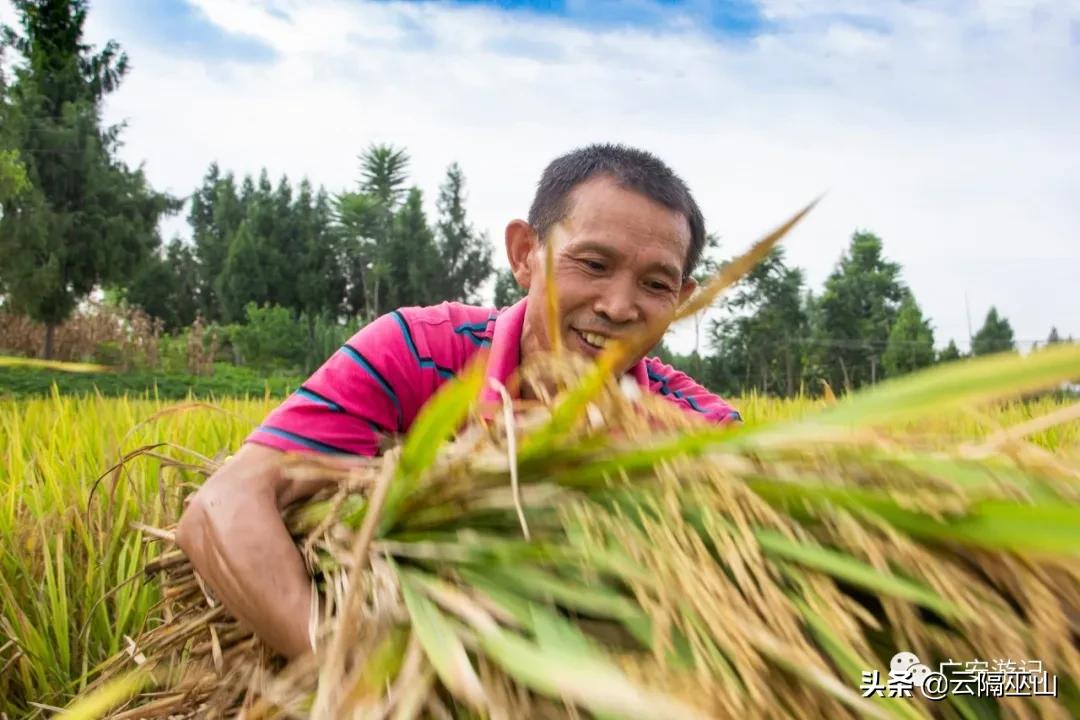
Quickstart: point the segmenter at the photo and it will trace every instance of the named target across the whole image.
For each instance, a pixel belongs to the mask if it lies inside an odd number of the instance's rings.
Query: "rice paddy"
[[[995,473],[1025,481],[1053,476],[1033,497],[1053,499],[1075,513],[1080,429],[1075,406],[1054,397],[976,403],[977,395],[966,389],[951,396],[939,388],[940,412],[930,402],[882,393],[858,406],[829,408],[820,399],[783,400],[754,396],[734,402],[745,418],[746,440],[724,440],[715,450],[740,486],[717,482],[714,470],[675,464],[655,474],[660,480],[643,497],[609,495],[597,478],[634,472],[626,447],[611,456],[594,455],[598,446],[569,441],[570,418],[555,411],[518,444],[525,500],[508,502],[503,487],[473,486],[444,458],[401,451],[418,466],[409,495],[398,495],[398,535],[380,535],[385,562],[400,564],[402,607],[426,620],[411,633],[386,620],[355,645],[382,653],[387,666],[371,671],[386,683],[396,680],[420,702],[417,711],[476,700],[476,686],[454,685],[452,660],[440,659],[431,638],[446,635],[464,642],[485,696],[494,704],[470,706],[486,715],[493,707],[559,714],[560,705],[544,698],[542,682],[495,680],[521,659],[510,635],[488,635],[451,611],[459,592],[474,600],[485,587],[485,598],[502,598],[499,630],[533,628],[528,637],[569,644],[588,656],[597,637],[612,639],[614,647],[639,645],[642,652],[620,656],[618,678],[597,659],[598,684],[621,689],[598,701],[585,687],[556,686],[571,714],[627,715],[618,698],[634,697],[661,715],[674,709],[715,717],[722,710],[760,715],[761,702],[776,700],[759,676],[729,659],[801,676],[754,632],[770,626],[756,620],[766,605],[785,648],[796,648],[806,667],[801,682],[794,682],[782,698],[815,714],[859,710],[857,682],[831,688],[824,669],[847,672],[862,662],[880,665],[864,635],[847,623],[860,612],[849,596],[831,584],[837,572],[854,584],[866,567],[889,568],[889,562],[873,554],[884,547],[905,559],[918,584],[902,581],[898,574],[881,607],[899,637],[930,654],[949,646],[942,627],[918,629],[919,606],[947,617],[956,607],[995,608],[1000,615],[995,642],[973,636],[976,626],[957,624],[968,636],[957,648],[1044,652],[1068,683],[1078,675],[1069,632],[1076,633],[1075,532],[1023,534],[1005,514],[996,539],[987,533],[964,537],[964,524],[928,524],[897,513],[867,527],[852,520],[859,512],[832,514],[801,536],[784,514],[809,513],[798,528],[810,528],[808,517],[820,518],[805,497],[792,505],[783,496],[792,489],[779,481],[818,475],[850,490],[849,480],[863,472],[868,488],[893,484],[913,496],[904,511],[922,511],[904,478],[921,488],[923,501],[940,505],[925,512],[948,512],[952,489],[935,486],[917,474],[929,472],[925,462],[944,462],[937,449],[963,447],[969,457],[991,456],[1003,463]],[[10,717],[36,716],[65,706],[94,683],[110,658],[137,660],[178,618],[205,608],[199,592],[161,604],[162,586],[142,570],[174,551],[155,537],[177,517],[183,498],[202,477],[201,470],[220,462],[278,401],[276,399],[223,400],[215,403],[54,396],[36,400],[0,401],[0,711]],[[558,545],[563,537],[616,539],[641,567],[650,567],[666,583],[623,577],[617,594],[573,597],[571,586],[556,604],[558,613],[515,618],[523,605],[505,593],[519,578],[475,577],[477,553],[487,552],[474,538],[452,533],[516,528],[522,503],[535,539]],[[299,537],[318,528],[325,534],[311,540],[325,568],[325,586],[351,550],[346,538],[326,532],[325,515],[356,507],[327,497],[293,518]],[[876,460],[867,464],[865,441],[855,451],[817,455],[805,445],[784,445],[821,424],[800,424],[802,417],[832,418],[832,429],[873,426]],[[731,559],[746,551],[732,525],[756,532],[755,545],[792,562],[802,557],[799,572],[790,571],[779,586],[759,575],[753,558]],[[948,541],[968,545],[972,557],[980,557],[979,574],[970,576],[933,555],[923,543],[928,533],[953,533]],[[673,486],[698,473],[710,479],[693,493],[695,506],[705,509],[741,507],[735,514],[668,517]],[[196,639],[184,647],[191,658],[202,652],[207,666],[221,665],[222,638],[239,648],[244,635],[226,623],[217,624],[212,643]],[[344,701],[311,689],[325,667],[291,676],[294,703],[298,697],[331,708]],[[553,489],[596,490],[606,512],[550,504]],[[690,597],[700,582],[686,584],[689,574],[711,583],[713,600],[689,613],[674,604],[669,590],[680,588]],[[801,557],[790,541],[813,537],[863,564],[830,566],[835,556]],[[643,610],[665,630],[647,638],[620,611],[603,613],[596,604]],[[490,492],[486,514],[447,518],[441,507],[455,498],[470,508],[474,492]],[[574,455],[594,474],[538,470],[538,459]],[[559,623],[587,606],[592,616],[588,643]],[[1062,704],[1008,706],[1012,713],[1056,717],[1072,712]],[[752,576],[763,598],[748,598],[724,574]],[[705,627],[736,621],[745,630],[720,643]],[[551,578],[534,572],[533,587],[545,587],[534,599],[553,593]],[[1018,487],[1011,479],[993,491],[1004,504]],[[174,590],[191,573],[169,560]],[[891,464],[895,476],[880,481],[866,469]],[[1000,607],[979,592],[1024,604],[1019,610]],[[689,563],[683,568],[665,566],[657,552]],[[887,714],[908,717],[919,709],[886,706]],[[736,465],[747,457],[764,464],[756,473]],[[563,578],[603,570],[575,565]],[[719,552],[730,564],[706,573]],[[424,694],[442,688],[442,706]],[[1005,576],[986,580],[1010,558]],[[678,527],[688,535],[668,537],[662,529]],[[490,467],[491,481],[497,486],[506,479]],[[644,673],[648,692],[633,695]],[[972,709],[958,704],[952,711],[965,718]],[[605,407],[604,417],[620,417],[618,407]],[[433,476],[419,470],[433,463],[441,467]],[[445,553],[434,566],[424,552]],[[652,451],[661,452],[663,445],[649,433]],[[333,638],[333,621],[324,617],[327,637]],[[1021,583],[1017,593],[1004,590],[1011,583]],[[828,498],[843,508],[844,495]]]

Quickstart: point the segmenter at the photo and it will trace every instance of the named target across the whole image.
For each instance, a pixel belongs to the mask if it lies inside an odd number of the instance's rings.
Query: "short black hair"
[[[620,187],[639,193],[664,206],[681,214],[687,219],[690,231],[690,245],[684,269],[684,278],[688,278],[701,258],[706,239],[704,219],[700,209],[683,180],[662,161],[649,152],[619,144],[593,144],[570,152],[552,161],[545,169],[539,182],[527,219],[542,240],[551,228],[566,217],[569,211],[569,196],[574,188],[593,177],[606,175],[612,177]]]

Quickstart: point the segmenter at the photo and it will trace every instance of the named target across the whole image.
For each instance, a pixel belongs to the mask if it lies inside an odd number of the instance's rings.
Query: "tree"
[[[390,239],[382,258],[389,269],[388,276],[389,282],[385,296],[388,306],[396,307],[433,304],[442,300],[438,295],[439,280],[444,271],[439,265],[433,233],[428,223],[423,207],[423,195],[417,187],[409,188],[405,200],[394,215]]]
[[[29,186],[25,168],[20,161],[18,152],[14,150],[0,150],[0,213],[3,203],[18,196]]]
[[[407,179],[407,170],[410,159],[405,150],[388,145],[376,144],[372,143],[359,157],[361,164],[361,179],[360,184],[362,191],[377,199],[385,208],[392,209],[399,204],[404,193]]]
[[[494,289],[494,304],[497,308],[501,308],[514,304],[526,296],[526,292],[517,282],[510,270],[500,270],[496,272],[496,277]]]
[[[222,273],[219,277],[216,290],[223,307],[225,321],[240,322],[245,318],[247,304],[272,304],[273,288],[285,280],[278,272],[282,264],[276,256],[276,249],[271,246],[266,238],[257,236],[252,230],[246,219],[232,240]]]
[[[962,355],[957,346],[954,340],[951,339],[945,349],[940,352],[937,359],[939,363],[949,362],[961,359]]]
[[[51,356],[55,326],[66,318],[82,298],[99,285],[126,279],[160,243],[155,229],[160,215],[178,208],[176,200],[151,190],[141,170],[132,170],[115,158],[121,127],[102,127],[100,113],[103,97],[116,89],[127,70],[127,58],[111,40],[97,53],[81,40],[88,7],[85,0],[14,0],[22,31],[3,27],[3,45],[14,48],[23,60],[15,67],[14,80],[6,89],[4,103],[12,106],[14,144],[25,167],[30,189],[5,203],[0,229],[3,283],[12,307],[47,325],[43,354]]]
[[[346,303],[349,312],[369,320],[396,307],[386,302],[386,286],[394,272],[388,258],[395,256],[392,234],[394,217],[405,191],[409,158],[405,151],[389,145],[372,144],[359,158],[361,167],[358,191],[342,193],[336,200],[337,227],[342,243],[342,260],[347,280]]]
[[[870,232],[855,232],[849,247],[826,282],[824,290],[816,306],[814,336],[815,350],[814,359],[820,373],[834,388],[855,388],[874,382],[882,376],[881,357],[887,346],[889,336],[901,303],[908,293],[900,278],[900,265],[884,259],[882,240]]]
[[[1056,326],[1051,328],[1051,330],[1047,340],[1047,345],[1051,345],[1058,344],[1061,342]]]
[[[493,273],[491,245],[486,236],[476,233],[466,217],[464,191],[465,177],[458,163],[452,163],[449,167],[437,201],[439,218],[436,229],[436,244],[441,267],[440,299],[476,302],[478,288]]]
[[[902,303],[895,323],[890,332],[886,349],[881,360],[889,377],[902,375],[931,365],[935,360],[933,331],[928,321],[924,319],[921,311],[913,296],[909,294]]]
[[[156,252],[144,262],[130,280],[126,288],[122,288],[122,295],[127,302],[140,307],[148,314],[163,321],[166,330],[175,331],[191,325],[200,311],[200,292],[197,262],[193,248],[178,238],[173,238],[163,253]]]
[[[972,355],[979,356],[999,352],[1009,351],[1015,349],[1013,331],[1008,320],[998,314],[996,307],[991,307],[982,326],[972,339]]]
[[[223,307],[217,296],[217,283],[224,267],[229,250],[229,245],[244,218],[244,212],[232,174],[222,176],[217,163],[212,163],[204,177],[202,185],[192,194],[188,218],[192,231],[192,238],[197,267],[200,304],[203,316],[212,321],[221,321],[224,316]]]
[[[297,234],[296,243],[299,253],[296,267],[298,271],[296,289],[299,310],[310,318],[325,314],[335,316],[341,311],[345,292],[346,279],[339,260],[339,239],[332,228],[330,202],[326,192],[320,188],[315,194],[306,178],[301,182],[294,208],[295,221]],[[309,334],[314,332],[313,322],[309,326]]]
[[[735,285],[731,298],[722,305],[723,317],[712,325],[712,344],[717,354],[703,380],[710,386],[723,391],[732,392],[753,388],[762,392],[791,396],[800,391],[803,378],[804,341],[808,334],[809,320],[803,299],[804,283],[802,270],[786,266],[782,248],[778,248]]]

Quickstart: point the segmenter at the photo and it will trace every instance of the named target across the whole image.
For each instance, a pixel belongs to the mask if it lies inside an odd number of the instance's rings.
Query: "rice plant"
[[[546,410],[515,418],[474,405],[479,372],[449,385],[427,408],[399,450],[378,462],[346,471],[314,459],[291,459],[288,471],[337,478],[337,490],[291,509],[287,518],[315,576],[321,602],[313,629],[317,653],[284,667],[211,600],[178,550],[166,550],[147,566],[163,591],[166,623],[145,633],[101,669],[103,682],[141,666],[151,689],[117,702],[113,718],[196,716],[245,710],[249,716],[320,717],[779,717],[1072,717],[1080,710],[1077,623],[1080,602],[1080,477],[1075,440],[1052,453],[1027,441],[1025,432],[1049,433],[1047,423],[1023,421],[998,432],[979,424],[1018,406],[985,404],[1080,374],[1080,346],[1019,357],[999,357],[892,381],[795,419],[749,422],[741,428],[701,427],[656,398],[630,396],[611,380],[593,383],[595,369],[577,367],[578,380]],[[950,660],[1041,659],[1056,676],[1057,697],[924,699],[862,696],[861,672],[884,667],[897,652],[912,651],[928,665]],[[982,431],[982,440],[927,433],[921,422],[937,423],[951,410]],[[1050,413],[1075,424],[1076,409],[1063,405]],[[474,415],[468,431],[448,441],[467,414]],[[1061,428],[1051,442],[1074,432]]]

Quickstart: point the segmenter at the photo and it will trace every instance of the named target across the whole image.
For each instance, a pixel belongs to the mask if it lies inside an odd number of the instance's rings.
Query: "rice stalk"
[[[581,416],[551,434],[561,396],[555,396],[549,419],[515,423],[517,448],[546,447],[546,455],[518,451],[517,494],[512,488],[505,419],[478,414],[462,437],[437,449],[406,439],[401,452],[378,461],[390,483],[350,482],[322,461],[290,458],[292,471],[333,479],[336,486],[285,514],[298,543],[307,549],[323,609],[314,655],[288,665],[272,657],[203,595],[187,562],[169,549],[150,568],[164,587],[171,620],[135,639],[140,652],[158,672],[160,696],[145,694],[124,710],[155,718],[259,711],[263,717],[417,717],[425,715],[516,717],[912,717],[946,716],[1070,717],[1080,711],[1076,680],[1080,675],[1080,506],[1075,455],[1059,449],[1060,467],[1034,464],[992,448],[972,456],[961,443],[927,445],[919,434],[886,429],[889,423],[933,416],[937,410],[920,395],[930,385],[957,406],[988,402],[1080,375],[1080,347],[1064,347],[1036,363],[1017,357],[972,363],[973,375],[907,377],[804,418],[740,428],[705,428],[646,398],[628,398],[613,380],[590,390],[604,425]],[[884,670],[900,650],[915,652],[928,665],[947,660],[1041,659],[1058,678],[1059,697],[983,699],[864,698],[859,689],[861,671]],[[426,438],[447,438],[477,390],[466,381],[446,392],[419,424]],[[132,667],[131,653],[120,653],[99,674],[99,683]],[[387,516],[372,488],[383,487],[397,508]],[[1025,424],[1046,433],[1049,419]],[[526,519],[531,538],[522,539],[520,515]],[[580,367],[578,376],[591,383],[590,368]],[[903,406],[886,408],[881,396]]]

